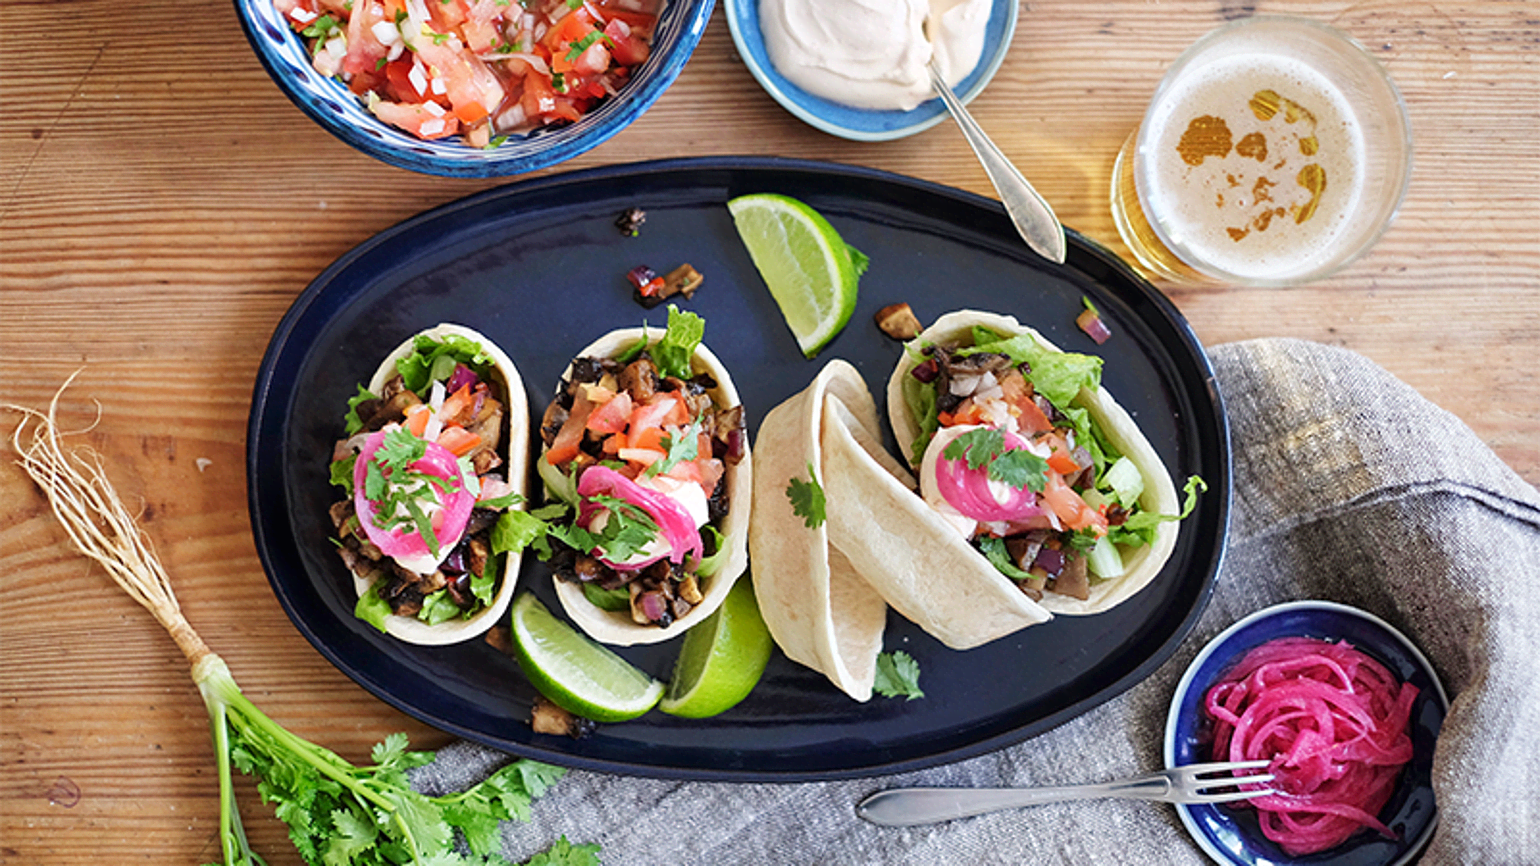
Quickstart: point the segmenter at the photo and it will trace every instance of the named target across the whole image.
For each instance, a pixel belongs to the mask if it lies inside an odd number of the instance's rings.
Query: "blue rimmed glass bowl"
[[[1240,866],[1278,866],[1297,863],[1315,866],[1400,866],[1414,861],[1431,838],[1437,822],[1431,778],[1434,745],[1448,707],[1448,699],[1430,662],[1411,641],[1375,615],[1341,604],[1323,601],[1299,601],[1276,605],[1249,615],[1219,634],[1197,655],[1178,684],[1168,715],[1163,748],[1167,767],[1208,761],[1208,728],[1203,717],[1203,697],[1210,687],[1251,649],[1280,637],[1305,637],[1346,642],[1384,664],[1399,680],[1413,684],[1419,691],[1410,720],[1414,754],[1389,802],[1378,817],[1400,837],[1392,841],[1371,831],[1362,831],[1335,848],[1303,857],[1293,858],[1262,834],[1252,808],[1206,804],[1178,804],[1178,816],[1199,846],[1219,863]]]
[[[654,34],[650,56],[621,91],[574,123],[535,131],[526,136],[513,136],[496,148],[485,149],[468,146],[456,138],[422,140],[378,120],[342,82],[316,73],[303,40],[292,31],[271,0],[234,0],[245,33],[260,60],[278,86],[301,110],[338,138],[362,152],[394,166],[433,175],[464,177],[500,177],[530,172],[568,160],[601,144],[639,117],[673,83],[695,49],[710,18],[716,0],[669,0],[663,9]]]
[[[760,26],[759,0],[724,0],[731,34],[740,55],[751,73],[766,91],[789,112],[805,122],[829,134],[858,141],[887,141],[915,134],[939,123],[947,117],[947,110],[937,97],[909,111],[885,111],[854,108],[811,94],[789,81],[775,69],[769,58]],[[982,92],[1003,62],[1015,32],[1019,12],[1016,0],[993,0],[979,65],[953,89],[965,104]]]

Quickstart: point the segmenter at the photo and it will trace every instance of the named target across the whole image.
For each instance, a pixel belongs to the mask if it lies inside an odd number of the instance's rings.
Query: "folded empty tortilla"
[[[761,423],[755,443],[757,457],[749,541],[754,588],[762,615],[775,641],[790,659],[824,673],[836,686],[860,702],[870,699],[886,616],[886,603],[857,575],[844,556],[829,545],[826,522],[811,527],[795,513],[786,491],[792,479],[823,479],[819,442],[825,392],[848,393],[851,382],[830,364],[807,389],[774,408]],[[865,422],[874,430],[879,422],[873,405]]]
[[[983,559],[914,493],[915,479],[882,447],[879,417],[872,397],[859,373],[845,361],[832,360],[808,388],[775,408],[761,423],[755,445],[754,519],[749,540],[755,587],[770,633],[789,658],[824,673],[834,684],[859,701],[870,697],[888,604],[952,649],[969,649],[1051,617]],[[812,527],[793,510],[787,489],[793,479],[818,480],[825,494],[825,521]]]

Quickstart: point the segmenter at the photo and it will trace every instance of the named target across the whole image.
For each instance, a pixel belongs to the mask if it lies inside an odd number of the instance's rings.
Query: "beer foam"
[[[1284,55],[1256,52],[1220,58],[1192,69],[1172,83],[1147,121],[1149,134],[1137,154],[1139,191],[1145,210],[1168,245],[1211,267],[1245,279],[1285,279],[1312,269],[1337,256],[1349,221],[1362,195],[1365,137],[1346,97],[1333,83],[1306,63]]]

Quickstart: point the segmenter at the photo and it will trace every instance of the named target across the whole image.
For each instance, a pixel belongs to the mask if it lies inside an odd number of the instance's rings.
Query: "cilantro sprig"
[[[807,465],[809,480],[803,481],[795,477],[790,478],[786,489],[786,493],[795,515],[802,518],[807,528],[817,528],[826,521],[826,502],[825,495],[812,465],[809,461]]]
[[[1012,487],[1040,492],[1044,489],[1048,465],[1045,459],[1024,448],[1007,449],[1004,432],[996,428],[979,428],[962,434],[947,445],[941,454],[946,460],[965,461],[970,470],[986,469],[987,477]]]
[[[902,650],[897,650],[879,654],[876,664],[876,673],[873,690],[886,697],[905,697],[908,701],[926,696],[919,686],[920,668],[918,662]]]

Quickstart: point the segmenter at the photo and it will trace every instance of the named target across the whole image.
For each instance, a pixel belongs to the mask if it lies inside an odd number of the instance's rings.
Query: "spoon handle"
[[[1066,253],[1066,242],[1063,228],[1047,201],[1037,192],[991,140],[971,116],[932,62],[928,67],[932,85],[957,123],[988,175],[1018,232],[1031,248],[1052,262],[1063,264]]]

